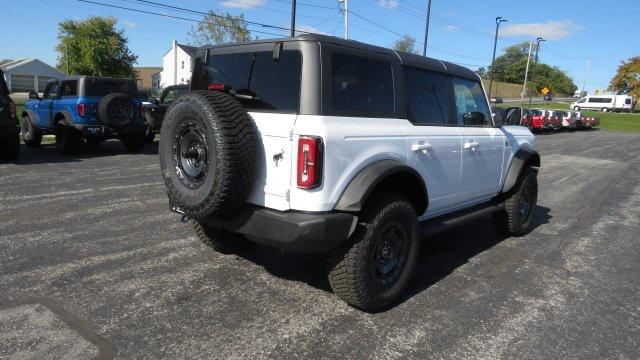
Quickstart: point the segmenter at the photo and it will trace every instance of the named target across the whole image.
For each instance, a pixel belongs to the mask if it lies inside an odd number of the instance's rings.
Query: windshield
[[[8,95],[8,89],[2,71],[0,71],[0,95]]]
[[[543,113],[539,110],[530,110],[529,113],[530,115],[535,116],[541,116],[542,114]]]
[[[97,96],[101,97],[113,93],[125,93],[135,98],[137,94],[137,87],[135,81],[126,79],[105,79],[87,78],[85,81],[85,96]]]

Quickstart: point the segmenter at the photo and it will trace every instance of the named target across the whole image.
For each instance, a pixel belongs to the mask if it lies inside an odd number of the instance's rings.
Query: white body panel
[[[343,192],[357,174],[372,163],[383,160],[394,160],[413,168],[423,177],[429,193],[429,207],[421,219],[437,216],[486,201],[495,196],[501,188],[513,154],[521,147],[534,148],[534,137],[526,127],[508,126],[501,128],[479,127],[431,126],[415,126],[407,120],[391,118],[341,117],[251,112],[258,132],[258,172],[255,186],[248,200],[253,204],[282,211],[291,210],[314,212],[324,212],[333,210]],[[324,150],[322,183],[318,188],[307,190],[297,188],[297,142],[300,135],[320,136],[323,140]],[[473,141],[476,145],[465,148],[465,144]]]

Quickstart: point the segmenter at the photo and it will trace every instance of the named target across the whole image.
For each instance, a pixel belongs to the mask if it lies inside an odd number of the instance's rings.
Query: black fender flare
[[[417,178],[421,188],[423,199],[413,199],[419,204],[416,210],[418,214],[422,214],[428,206],[428,196],[427,187],[419,173],[414,169],[395,160],[380,160],[369,165],[360,171],[351,181],[347,186],[341,195],[334,210],[349,212],[357,212],[361,210],[368,196],[375,188],[379,184],[386,178],[392,175],[402,173],[409,174]]]
[[[521,172],[528,166],[537,167],[541,165],[539,153],[537,151],[526,148],[521,148],[516,152],[511,161],[501,192],[501,194],[509,193],[516,185],[520,177]]]
[[[21,115],[21,116],[23,119],[25,115],[29,116],[29,117],[35,127],[35,122],[37,118],[36,118],[35,114],[32,110],[28,109],[24,109]]]
[[[52,117],[52,126],[54,127],[59,123],[61,123],[65,125],[72,125],[73,123],[73,115],[67,110],[62,110],[58,112]],[[55,120],[60,118],[60,115],[62,115],[62,119],[58,120]]]

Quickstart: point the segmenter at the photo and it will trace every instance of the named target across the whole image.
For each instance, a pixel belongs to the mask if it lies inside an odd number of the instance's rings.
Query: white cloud
[[[534,37],[541,36],[549,40],[560,40],[569,37],[573,32],[577,31],[581,28],[571,20],[555,21],[551,20],[544,23],[512,24],[507,25],[500,31],[502,35],[506,37],[529,36]]]
[[[395,9],[398,8],[399,4],[397,0],[377,0],[377,4],[382,7],[391,9]]]
[[[126,20],[122,20],[122,22],[127,28],[134,29],[138,27],[138,25],[134,22]]]
[[[307,33],[312,33],[324,35],[330,35],[327,33],[319,30],[311,26],[302,25],[300,26],[296,26],[296,35]]]
[[[444,30],[447,32],[454,32],[459,30],[459,27],[458,27],[454,25],[449,24],[444,26]]]
[[[265,0],[226,0],[221,2],[221,5],[225,7],[234,8],[243,8],[243,9],[256,7],[260,6],[264,4]]]

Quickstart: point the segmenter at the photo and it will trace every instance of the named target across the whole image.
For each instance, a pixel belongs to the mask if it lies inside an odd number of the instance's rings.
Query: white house
[[[191,46],[180,44],[175,40],[173,40],[172,47],[163,57],[163,69],[160,74],[160,88],[164,88],[168,86],[182,84],[189,84],[191,77],[191,59],[197,48]]]
[[[25,92],[34,91],[43,92],[47,81],[64,76],[60,71],[38,59],[33,58],[29,59],[21,59],[4,63],[0,67],[4,74],[5,80],[11,92]]]

